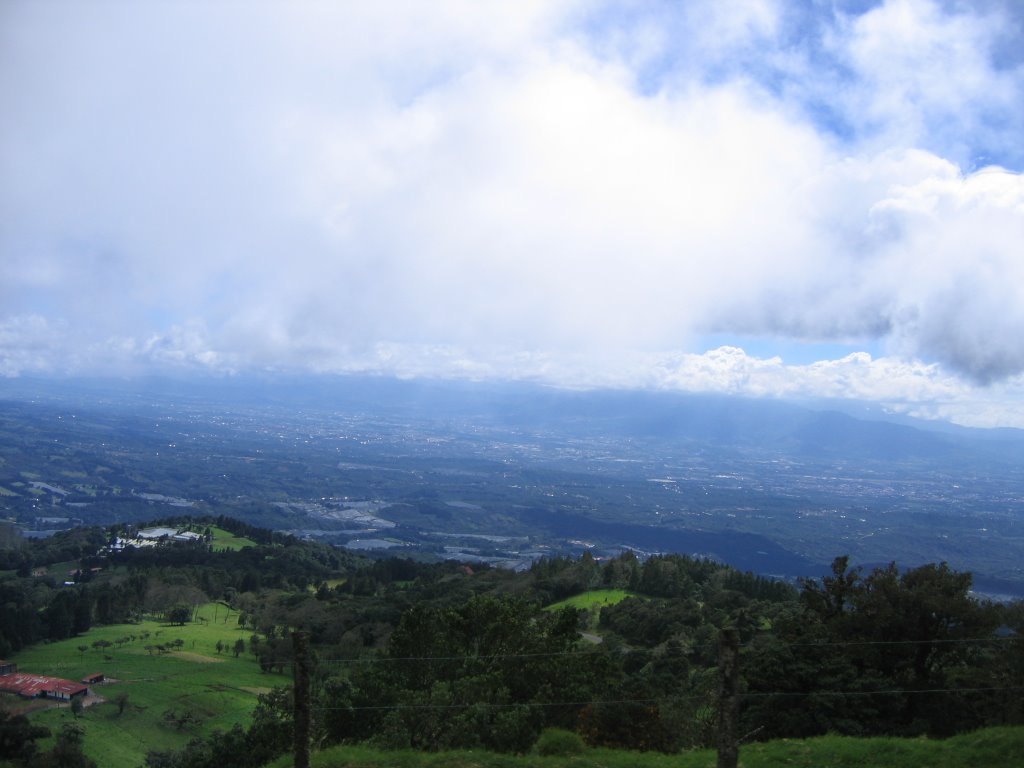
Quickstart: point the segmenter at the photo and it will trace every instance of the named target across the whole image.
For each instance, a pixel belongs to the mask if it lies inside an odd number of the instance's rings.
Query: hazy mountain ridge
[[[982,429],[870,410],[860,417],[825,403],[805,404],[769,398],[636,390],[569,390],[534,384],[402,379],[372,376],[244,376],[228,377],[64,380],[27,378],[0,380],[0,398],[6,394],[18,399],[119,404],[180,400],[230,405],[259,405],[317,409],[358,408],[435,418],[471,417],[512,426],[548,427],[555,424],[584,433],[593,431],[625,437],[658,437],[706,440],[716,444],[740,446],[774,441],[778,447],[795,450],[852,449],[859,454],[906,452],[917,457],[948,457],[963,451],[983,451],[995,445],[1024,455],[1024,430],[1010,428]]]

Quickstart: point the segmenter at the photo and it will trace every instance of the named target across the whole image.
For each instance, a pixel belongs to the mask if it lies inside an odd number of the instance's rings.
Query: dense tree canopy
[[[284,671],[291,663],[291,632],[307,631],[316,655],[313,712],[318,743],[361,742],[434,750],[462,746],[516,752],[529,749],[542,729],[554,726],[574,731],[591,744],[667,751],[713,743],[719,630],[734,627],[742,638],[741,728],[762,738],[835,732],[853,734],[944,735],[989,724],[1024,723],[1024,606],[981,601],[971,593],[971,576],[936,563],[901,571],[895,564],[865,571],[838,557],[827,575],[794,586],[703,560],[673,554],[639,559],[632,552],[603,562],[591,557],[542,559],[524,574],[453,562],[427,563],[391,558],[364,560],[335,549],[245,529],[258,544],[236,552],[215,552],[203,541],[104,555],[78,550],[96,570],[88,580],[67,586],[52,575],[19,575],[15,569],[0,579],[0,657],[32,643],[78,636],[94,625],[132,622],[146,615],[177,623],[192,621],[192,606],[212,598],[238,609],[245,636],[221,651],[255,656],[263,670]],[[287,749],[291,739],[291,691],[281,688],[262,697],[252,725],[194,741],[184,752],[151,754],[151,766],[228,767],[239,753],[268,759]],[[559,600],[602,589],[626,590],[626,598],[583,610],[552,606]],[[70,543],[28,544],[19,561],[46,559]],[[11,720],[10,750],[30,748],[31,739]],[[74,537],[75,542],[110,539],[104,532]]]
[[[777,622],[772,633],[756,638],[746,665],[751,691],[771,693],[753,701],[746,711],[747,722],[766,726],[771,733],[808,735],[830,731],[857,734],[945,735],[989,723],[1000,705],[992,689],[1005,686],[994,674],[1010,645],[993,634],[1004,616],[1000,607],[971,597],[971,575],[954,571],[945,564],[930,564],[901,573],[894,563],[865,574],[842,557],[834,561],[831,574],[818,581],[804,581],[799,608]]]

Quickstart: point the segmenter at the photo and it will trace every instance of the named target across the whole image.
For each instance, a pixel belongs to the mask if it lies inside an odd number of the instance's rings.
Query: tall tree
[[[971,575],[952,570],[945,563],[924,565],[901,573],[895,564],[873,570],[866,576],[844,558],[835,559],[831,574],[820,581],[804,581],[799,615],[776,623],[775,637],[756,641],[750,663],[745,664],[752,689],[787,693],[787,698],[768,697],[749,706],[746,714],[752,725],[769,725],[769,732],[808,735],[832,730],[851,734],[880,733],[945,735],[982,724],[964,708],[964,695],[954,690],[963,686],[967,669],[980,669],[986,662],[986,648],[999,621],[999,612],[992,605],[971,596]]]

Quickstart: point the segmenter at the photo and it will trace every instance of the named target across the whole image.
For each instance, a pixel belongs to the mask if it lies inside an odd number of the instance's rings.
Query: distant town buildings
[[[179,531],[178,529],[163,527],[157,527],[139,530],[137,535],[139,539],[148,540],[155,540],[166,539],[176,541],[193,541],[202,539],[202,535],[198,533],[190,531]]]
[[[204,535],[196,532],[167,527],[154,527],[139,530],[134,537],[118,537],[108,548],[117,551],[130,547],[138,548],[156,546],[165,542],[190,542],[202,540]]]

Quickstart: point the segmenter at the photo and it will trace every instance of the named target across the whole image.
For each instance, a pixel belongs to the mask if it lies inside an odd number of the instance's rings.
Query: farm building
[[[0,660],[0,675],[5,675],[17,672],[17,665],[16,663],[4,660]]]
[[[104,682],[105,678],[104,673],[94,673],[84,677],[82,680],[82,684],[96,684]]]
[[[64,701],[70,701],[73,697],[88,695],[89,690],[86,685],[60,678],[15,672],[10,674],[0,675],[0,692],[17,694],[25,698],[51,698]]]

